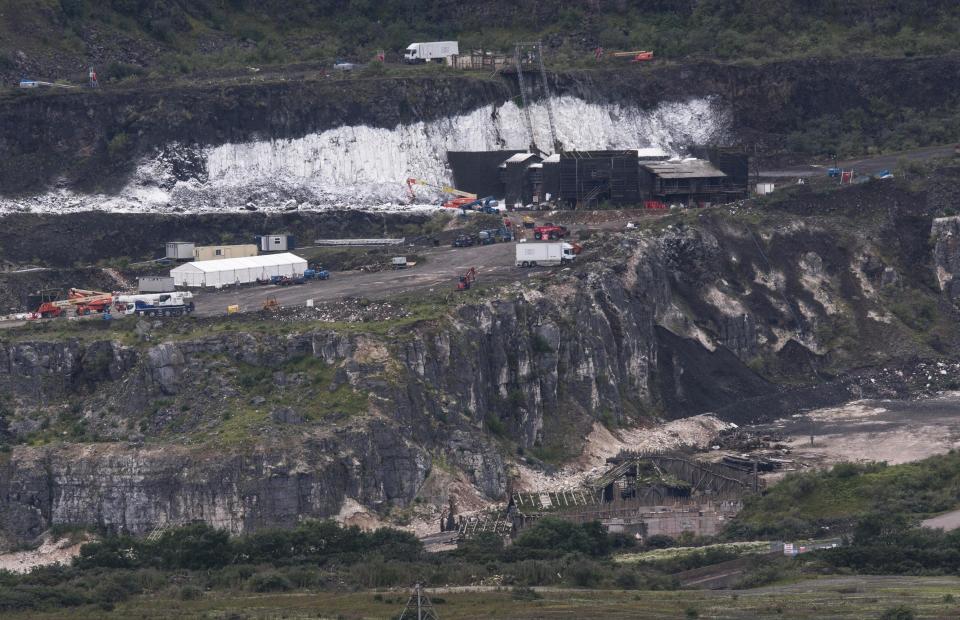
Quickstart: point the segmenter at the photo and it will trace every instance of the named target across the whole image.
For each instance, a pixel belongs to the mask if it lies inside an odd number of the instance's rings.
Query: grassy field
[[[614,561],[621,563],[654,562],[681,558],[696,553],[701,553],[709,551],[725,551],[741,555],[755,553],[766,553],[770,551],[770,543],[766,541],[756,541],[752,542],[743,542],[725,543],[695,547],[674,547],[662,549],[656,549],[641,553],[632,553],[615,556]]]
[[[725,619],[758,618],[804,619],[813,618],[878,618],[887,610],[902,604],[914,611],[916,618],[956,618],[960,613],[960,604],[954,598],[960,590],[960,579],[949,577],[925,578],[903,577],[835,577],[743,591],[680,591],[670,592],[537,589],[535,593],[492,589],[481,592],[432,592],[438,615],[445,620],[491,617],[518,618],[633,618],[637,619],[702,618]],[[179,618],[233,618],[240,619],[297,618],[384,619],[398,617],[406,601],[406,592],[381,592],[242,595],[205,595],[195,600],[181,600],[159,597],[141,597],[120,605],[109,613],[97,606],[56,612],[6,615],[7,619],[65,619],[78,620],[109,617],[156,619]]]
[[[730,527],[742,535],[793,537],[808,535],[823,535],[818,529],[820,524],[854,519],[872,511],[890,514],[902,512],[918,519],[953,509],[957,503],[955,490],[960,484],[960,452],[953,451],[948,454],[919,461],[889,467],[882,464],[861,465],[841,464],[830,471],[788,476],[761,497],[751,499]]]

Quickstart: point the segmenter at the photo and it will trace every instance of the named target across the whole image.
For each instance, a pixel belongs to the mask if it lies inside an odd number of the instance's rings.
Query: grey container
[[[175,291],[174,277],[164,276],[146,276],[138,278],[138,293],[163,293]]]

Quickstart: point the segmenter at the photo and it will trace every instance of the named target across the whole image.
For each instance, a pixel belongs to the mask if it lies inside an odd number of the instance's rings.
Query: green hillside
[[[0,0],[0,75],[6,82],[24,75],[52,78],[73,77],[93,62],[114,78],[141,72],[165,75],[200,70],[298,62],[330,62],[337,58],[363,61],[382,49],[392,61],[406,45],[415,40],[459,39],[462,49],[509,49],[515,40],[542,38],[551,50],[550,61],[561,66],[593,64],[593,50],[598,44],[609,50],[653,49],[660,58],[766,59],[856,55],[907,56],[949,53],[960,47],[960,4],[946,0],[811,0],[660,0],[638,3],[615,0],[572,3],[555,0],[488,0],[475,2],[391,0],[380,2],[365,0],[318,2],[303,0]]]

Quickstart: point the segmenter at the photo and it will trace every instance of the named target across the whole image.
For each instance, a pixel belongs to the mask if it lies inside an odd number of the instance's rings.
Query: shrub
[[[130,141],[128,135],[122,132],[113,136],[107,144],[107,151],[110,159],[115,160],[122,159],[127,153],[130,146]]]
[[[60,5],[63,12],[68,18],[74,18],[81,17],[84,13],[85,9],[84,0],[60,0]]]
[[[528,601],[540,599],[543,597],[532,588],[524,586],[516,586],[511,591],[511,597],[516,600],[521,600]]]
[[[488,431],[495,436],[502,437],[506,435],[506,429],[502,421],[492,412],[488,412],[484,417],[484,423]]]
[[[603,573],[599,566],[591,562],[577,562],[568,570],[568,574],[573,584],[579,587],[590,588],[594,587],[602,581],[603,577]]]
[[[649,549],[663,549],[677,546],[676,540],[669,536],[665,535],[652,535],[645,540],[645,546]]]
[[[191,525],[164,533],[153,546],[164,568],[183,569],[206,569],[226,566],[231,560],[230,538],[228,532],[216,529],[204,523]]]
[[[255,592],[283,592],[291,590],[293,587],[290,581],[283,575],[274,571],[255,574],[249,581],[249,588]]]
[[[886,610],[880,615],[880,620],[912,620],[916,617],[914,611],[910,608],[904,605],[899,605],[897,606]]]
[[[580,525],[552,518],[544,518],[523,531],[508,550],[508,554],[521,557],[546,557],[571,553],[580,553],[593,556],[603,556],[610,552],[610,541],[602,525],[598,522],[591,522]]]
[[[504,542],[501,536],[491,532],[486,532],[466,540],[460,545],[456,551],[456,555],[470,562],[488,562],[496,559],[504,549]]]
[[[534,334],[531,343],[533,351],[539,354],[544,354],[553,352],[553,348],[548,340],[540,334]]]
[[[615,583],[619,588],[626,589],[635,589],[640,581],[634,572],[626,570],[628,571],[622,571],[617,574],[615,578]]]

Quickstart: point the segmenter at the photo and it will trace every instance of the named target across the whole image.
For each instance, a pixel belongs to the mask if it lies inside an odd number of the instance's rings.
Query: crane
[[[67,299],[43,302],[35,313],[41,318],[55,318],[61,316],[65,308],[75,307],[78,314],[86,314],[90,311],[102,312],[110,307],[113,298],[112,294],[98,291],[71,288],[68,293]]]
[[[650,61],[654,59],[654,51],[625,51],[623,52],[614,52],[609,55],[612,57],[621,58],[628,57],[632,57],[631,62],[635,63],[639,62]]]
[[[563,152],[563,146],[557,136],[555,118],[552,106],[551,94],[543,60],[543,50],[541,41],[533,42],[518,42],[515,46],[515,61],[518,78],[518,82],[523,105],[524,120],[531,140],[530,151],[544,153],[536,146],[530,108],[530,102],[527,97],[527,90],[525,84],[522,65],[525,57],[529,64],[535,63],[540,75],[544,104],[546,109],[554,153]]]
[[[479,197],[475,194],[467,192],[448,186],[434,184],[421,179],[409,178],[407,180],[407,184],[411,199],[415,198],[415,194],[413,188],[414,185],[420,185],[437,189],[444,193],[448,193],[459,197],[468,198],[474,200]]]
[[[462,206],[477,201],[478,197],[476,194],[459,190],[450,186],[434,184],[421,179],[407,178],[407,184],[411,202],[415,199],[414,185],[420,185],[436,189],[444,193],[451,194],[456,197],[444,202],[443,206],[447,208],[462,208]]]

